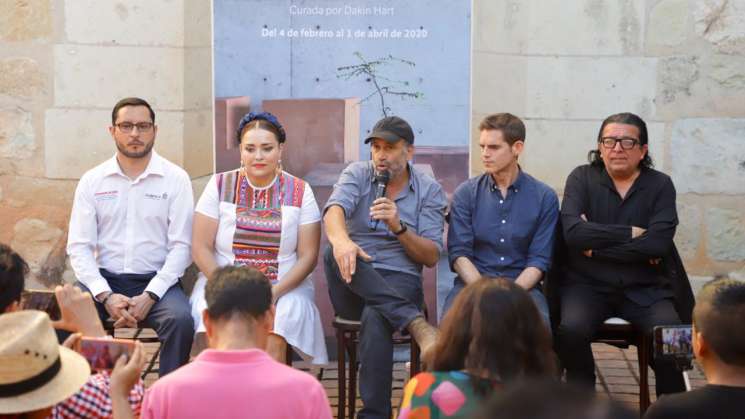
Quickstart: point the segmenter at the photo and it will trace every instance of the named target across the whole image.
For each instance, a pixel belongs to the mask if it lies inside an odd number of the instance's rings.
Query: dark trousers
[[[393,350],[392,334],[406,327],[415,317],[423,315],[420,310],[423,300],[421,277],[410,274],[375,268],[369,263],[358,258],[355,272],[349,285],[342,279],[330,245],[324,253],[324,264],[330,298],[336,314],[347,319],[361,321],[359,356],[361,365],[359,385],[363,408],[359,413],[359,418],[391,418],[391,397]]]
[[[161,343],[159,373],[161,377],[178,368],[188,362],[194,333],[194,327],[189,302],[180,285],[176,284],[169,289],[158,302],[154,304],[144,321],[140,322],[138,326],[151,328],[155,330]],[[101,269],[102,274],[107,281],[113,292],[130,297],[138,296],[144,291],[154,274],[114,274]],[[110,317],[103,304],[96,302],[96,306],[100,318],[103,322]],[[85,291],[90,291],[79,281],[76,285]]]
[[[567,284],[561,288],[561,319],[556,338],[559,356],[567,375],[567,381],[593,388],[596,380],[593,355],[591,348],[591,342],[599,327],[610,317],[620,317],[651,336],[653,327],[659,325],[673,325],[681,322],[670,298],[664,298],[645,306],[641,305],[630,299],[620,290],[611,292],[601,291],[585,284]],[[681,371],[677,370],[673,362],[657,360],[650,354],[650,365],[655,372],[657,395],[686,391]]]

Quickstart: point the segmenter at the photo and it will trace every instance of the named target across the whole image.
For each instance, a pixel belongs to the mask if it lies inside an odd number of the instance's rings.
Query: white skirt
[[[280,297],[276,304],[276,310],[273,333],[283,337],[303,358],[317,365],[328,364],[328,358],[320,313],[314,302],[314,291],[310,276],[297,287]],[[202,311],[207,308],[205,296],[206,277],[200,273],[191,295],[190,301],[196,332],[206,332],[202,319]]]

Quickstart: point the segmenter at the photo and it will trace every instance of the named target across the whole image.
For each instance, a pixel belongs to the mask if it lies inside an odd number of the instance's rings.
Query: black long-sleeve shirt
[[[658,298],[669,293],[651,292],[666,285],[660,266],[651,264],[649,259],[657,259],[667,255],[673,245],[673,239],[678,221],[676,209],[676,193],[673,183],[667,175],[652,169],[643,168],[624,198],[620,196],[604,167],[584,165],[573,170],[566,182],[561,210],[561,219],[564,237],[568,247],[567,280],[588,283],[603,288],[638,290],[632,298],[642,304]],[[633,240],[631,226],[646,228],[646,232]],[[589,248],[593,255],[589,258],[582,253]],[[580,218],[584,214],[587,221]],[[639,290],[648,287],[649,291]]]

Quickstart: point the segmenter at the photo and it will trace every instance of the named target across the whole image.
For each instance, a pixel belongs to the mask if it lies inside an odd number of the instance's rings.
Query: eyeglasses
[[[125,122],[115,124],[120,131],[124,133],[128,133],[132,132],[135,127],[137,128],[139,132],[148,132],[153,129],[154,124],[151,122],[143,122],[137,123]]]
[[[616,144],[619,143],[621,144],[621,148],[625,150],[631,149],[639,144],[639,140],[633,138],[623,137],[619,138],[609,137],[603,137],[600,141],[604,148],[611,149],[615,148]]]

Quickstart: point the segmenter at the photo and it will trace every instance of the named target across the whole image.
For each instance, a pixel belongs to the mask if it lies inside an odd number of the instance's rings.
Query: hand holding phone
[[[118,358],[123,355],[127,355],[127,359],[131,358],[135,348],[135,340],[84,337],[79,340],[77,350],[88,362],[93,371],[112,370]]]
[[[61,318],[60,308],[55,297],[54,291],[50,290],[29,289],[22,292],[20,305],[23,310],[37,310],[45,312],[49,315],[50,319],[54,321]]]

